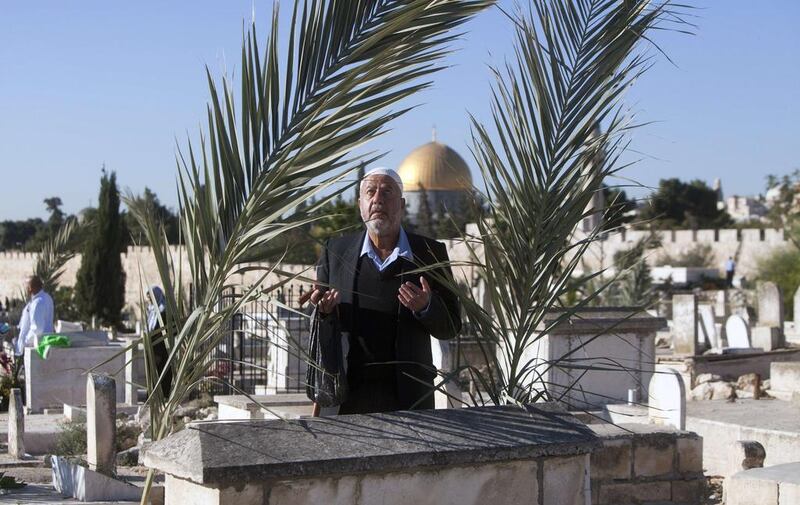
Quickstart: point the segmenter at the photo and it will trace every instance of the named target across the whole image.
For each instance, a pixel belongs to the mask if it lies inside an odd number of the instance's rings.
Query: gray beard
[[[392,222],[388,220],[384,219],[374,219],[372,220],[368,220],[365,224],[369,232],[377,236],[385,236],[392,233],[395,229]]]

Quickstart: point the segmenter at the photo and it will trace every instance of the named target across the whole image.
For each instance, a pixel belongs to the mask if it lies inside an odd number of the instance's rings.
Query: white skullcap
[[[402,194],[403,191],[403,183],[401,178],[398,173],[394,170],[389,168],[382,167],[378,167],[367,171],[361,181],[363,182],[367,177],[374,176],[378,175],[387,176],[394,180],[398,186]]]

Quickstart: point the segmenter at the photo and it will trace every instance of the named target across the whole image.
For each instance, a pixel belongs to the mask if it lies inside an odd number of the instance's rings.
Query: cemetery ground
[[[266,387],[250,385],[252,398],[235,394],[203,395],[180,406],[173,417],[176,433],[151,446],[142,434],[148,426],[142,391],[125,387],[124,377],[141,380],[137,358],[118,374],[123,387],[99,375],[65,376],[57,393],[72,404],[47,397],[45,408],[16,408],[0,415],[0,438],[7,441],[2,453],[27,452],[23,457],[2,454],[0,471],[28,485],[2,497],[25,503],[76,503],[56,480],[49,455],[56,454],[114,477],[112,486],[142,485],[148,467],[158,470],[152,503],[262,503],[233,494],[230,486],[252,489],[266,473],[296,483],[270,491],[303,500],[296,492],[301,482],[309,489],[345,489],[355,478],[362,489],[423,488],[436,495],[435,482],[456,490],[464,482],[493,482],[515,496],[526,496],[544,487],[549,494],[574,488],[563,483],[589,475],[585,490],[594,505],[661,503],[696,504],[791,503],[792,473],[800,460],[800,352],[794,324],[786,324],[781,313],[772,321],[768,307],[743,312],[735,303],[713,304],[718,292],[677,295],[661,314],[631,313],[629,308],[587,308],[573,322],[548,333],[548,352],[567,352],[600,327],[615,329],[582,350],[587,363],[606,358],[628,363],[635,372],[593,371],[569,395],[567,404],[586,403],[570,411],[550,404],[534,404],[521,426],[516,407],[455,408],[446,398],[436,398],[442,410],[362,416],[308,422],[312,406],[298,388],[303,363],[274,346],[267,355],[287,373],[268,376]],[[768,327],[770,350],[753,347],[753,329]],[[444,371],[453,368],[452,350],[442,346],[438,367]],[[105,354],[108,346],[92,341],[72,352]],[[746,489],[765,485],[767,501],[748,501]],[[475,359],[474,344],[460,342],[462,359]],[[478,474],[465,474],[464,462],[484,465]],[[553,372],[546,380],[567,385],[571,378]],[[435,452],[436,479],[429,476],[429,449]],[[476,386],[458,382],[455,391],[463,395]],[[578,494],[541,503],[572,503]],[[768,285],[752,296],[768,297],[775,294]],[[471,490],[477,494],[500,491],[491,487]],[[32,366],[29,373],[47,375],[41,367]],[[280,463],[267,456],[277,450],[282,455]],[[539,473],[525,461],[541,461]],[[331,450],[321,458],[318,443]],[[339,467],[333,476],[328,469],[334,460]],[[471,503],[469,489],[463,488],[465,503]],[[548,475],[560,484],[548,488]],[[114,502],[94,497],[93,504]],[[43,377],[25,377],[33,385]],[[27,398],[28,405],[39,405],[36,398]],[[293,325],[293,331],[306,331],[303,325]],[[448,504],[451,494],[438,495]]]

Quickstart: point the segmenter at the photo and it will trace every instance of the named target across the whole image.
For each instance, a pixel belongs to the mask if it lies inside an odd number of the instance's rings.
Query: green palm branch
[[[170,434],[172,412],[191,390],[208,378],[209,353],[221,340],[224,328],[245,303],[281,285],[263,286],[258,282],[226,306],[220,301],[236,275],[256,271],[262,280],[272,273],[281,273],[279,265],[250,264],[277,236],[317,218],[314,212],[347,188],[334,189],[363,163],[373,162],[380,154],[355,155],[353,151],[387,131],[387,123],[409,109],[393,106],[431,84],[424,79],[442,67],[441,60],[457,36],[453,30],[492,2],[488,0],[297,0],[293,10],[287,47],[282,52],[279,47],[277,7],[274,13],[263,57],[254,26],[244,37],[241,59],[241,83],[237,108],[228,78],[218,84],[208,72],[210,95],[207,128],[198,145],[190,143],[178,155],[181,245],[188,258],[186,268],[172,258],[162,227],[146,206],[130,196],[125,199],[153,249],[167,303],[165,329],[144,335],[149,398],[155,440]],[[169,364],[174,374],[170,396],[164,398],[158,386],[165,376],[156,369],[152,345],[165,340],[170,351]],[[324,191],[329,194],[299,211],[297,206]],[[191,292],[184,291],[188,279]]]
[[[68,244],[71,238],[79,226],[77,219],[72,218],[66,220],[44,243],[34,266],[33,275],[38,276],[42,281],[44,290],[49,293],[53,294],[58,286],[58,282],[64,271],[64,268],[67,262],[74,257],[75,252],[68,248]]]
[[[476,271],[485,286],[487,303],[462,290],[467,321],[479,340],[487,366],[468,366],[469,373],[490,398],[473,399],[479,403],[523,403],[555,398],[541,377],[549,367],[579,368],[573,356],[564,356],[554,362],[542,362],[534,351],[552,327],[563,323],[592,301],[610,283],[599,278],[601,272],[578,274],[582,256],[601,231],[599,227],[579,236],[575,231],[581,221],[596,211],[589,207],[595,192],[602,191],[601,184],[621,168],[620,157],[628,142],[627,134],[634,127],[621,100],[625,91],[649,66],[652,58],[638,49],[651,30],[669,28],[669,23],[682,23],[679,7],[645,0],[534,0],[529,13],[509,15],[516,28],[515,60],[493,71],[496,80],[492,96],[493,125],[487,126],[472,117],[473,153],[485,184],[486,211],[477,223],[477,234],[463,237],[469,258],[458,266]],[[596,285],[576,306],[557,312],[558,317],[546,319],[576,285]]]

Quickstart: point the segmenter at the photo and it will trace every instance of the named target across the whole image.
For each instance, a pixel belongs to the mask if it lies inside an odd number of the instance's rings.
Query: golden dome
[[[402,179],[405,191],[420,191],[422,186],[427,190],[463,191],[472,189],[472,179],[470,170],[463,158],[453,149],[436,141],[432,141],[413,150],[401,163],[397,171]]]

